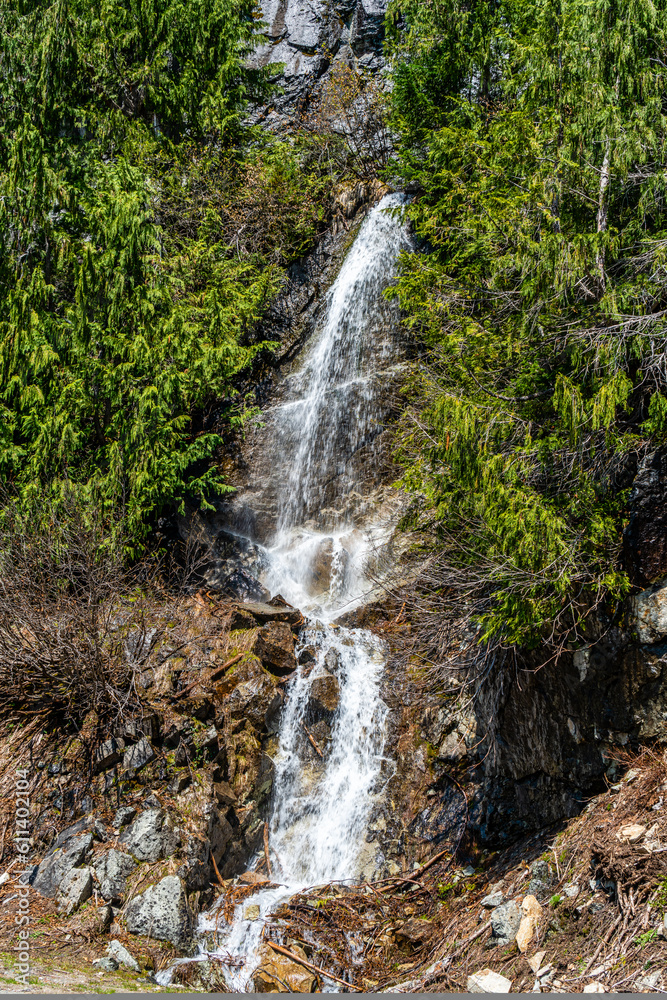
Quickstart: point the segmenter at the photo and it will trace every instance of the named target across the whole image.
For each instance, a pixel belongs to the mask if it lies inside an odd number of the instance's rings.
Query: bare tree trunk
[[[597,232],[600,233],[607,231],[607,217],[608,213],[607,192],[610,180],[610,140],[608,136],[605,140],[605,151],[600,176],[597,219]],[[602,285],[605,286],[604,258],[605,256],[603,248],[598,251],[597,263],[601,274]]]

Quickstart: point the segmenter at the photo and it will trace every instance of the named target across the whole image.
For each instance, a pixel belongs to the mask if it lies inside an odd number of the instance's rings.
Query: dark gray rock
[[[552,896],[553,881],[548,863],[544,860],[538,860],[531,865],[531,878],[525,890],[525,895],[533,895],[537,898],[539,902],[543,902]]]
[[[93,888],[93,876],[92,869],[88,867],[71,869],[61,880],[56,896],[59,910],[69,915],[76,911],[83,902],[90,898]]]
[[[136,809],[132,807],[127,806],[121,807],[116,811],[113,822],[114,829],[120,829],[131,822],[136,815]]]
[[[521,921],[521,911],[515,902],[511,901],[498,906],[493,912],[491,918],[492,933],[494,938],[500,939],[503,942],[513,941],[519,929]]]
[[[119,840],[138,861],[148,861],[153,862],[172,855],[177,845],[177,838],[166,822],[166,813],[161,809],[150,809],[141,812],[130,826],[124,831]]]
[[[103,957],[93,960],[92,966],[104,972],[114,972],[118,970],[119,964],[113,958],[107,957]]]
[[[174,777],[170,783],[169,790],[171,794],[178,794],[184,790],[190,785],[191,781],[189,773],[184,771]]]
[[[97,772],[105,770],[111,767],[120,761],[123,755],[125,745],[123,740],[119,739],[111,738],[98,746],[95,755],[94,767]]]
[[[86,816],[76,822],[62,831],[56,838],[50,850],[50,853],[61,847],[78,835],[85,831],[90,829],[93,824],[94,820],[92,816]]]
[[[130,855],[112,848],[103,854],[97,857],[93,863],[93,869],[100,886],[100,893],[104,899],[114,899],[125,892],[127,876],[137,867],[136,863]]]
[[[183,950],[189,946],[192,935],[192,923],[188,908],[185,886],[178,876],[167,876],[155,885],[150,887],[143,893],[135,897],[128,903],[125,913],[127,930],[131,933],[171,942],[175,947]]]
[[[142,737],[139,742],[127,749],[123,757],[123,768],[129,772],[137,772],[155,759],[156,754],[146,737]]]
[[[78,837],[70,838],[64,846],[55,848],[51,851],[38,867],[31,878],[31,884],[40,894],[50,898],[54,898],[62,881],[69,872],[83,863],[87,853],[92,846],[93,838],[91,833],[86,833]]]

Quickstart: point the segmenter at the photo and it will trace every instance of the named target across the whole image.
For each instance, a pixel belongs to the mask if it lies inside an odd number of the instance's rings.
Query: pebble
[[[528,959],[528,963],[530,968],[533,973],[537,975],[539,970],[542,968],[542,964],[545,957],[546,953],[545,951],[539,951],[529,958]]]
[[[488,969],[483,969],[474,974],[467,979],[467,991],[471,993],[509,993],[512,986],[512,981],[503,976]]]
[[[604,985],[599,982],[593,982],[586,985],[583,989],[583,993],[605,993],[606,989]]]

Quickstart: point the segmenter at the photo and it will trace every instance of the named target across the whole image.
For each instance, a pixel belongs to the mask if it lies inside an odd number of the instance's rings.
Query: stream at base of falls
[[[394,276],[399,252],[410,244],[399,212],[405,196],[388,194],[366,217],[327,296],[325,318],[313,336],[300,367],[288,378],[282,402],[265,412],[265,454],[276,456],[277,517],[273,536],[264,543],[238,534],[239,551],[252,554],[253,571],[264,589],[300,608],[306,619],[296,649],[299,666],[287,686],[278,739],[268,836],[271,882],[239,903],[229,924],[220,911],[225,897],[199,919],[199,960],[218,956],[230,991],[251,993],[266,918],[291,897],[308,887],[346,880],[353,882],[374,871],[375,860],[365,839],[373,810],[381,800],[387,772],[384,750],[387,709],[380,694],[385,655],[382,642],[367,630],[336,626],[336,618],[361,603],[372,586],[367,575],[390,528],[354,515],[345,499],[360,494],[359,467],[351,458],[363,448],[366,462],[374,462],[373,442],[382,428],[374,375],[397,360],[397,310],[382,295]],[[328,736],[312,755],[307,725],[313,699],[328,716]],[[157,976],[163,986],[170,982],[173,968]],[[315,592],[325,566],[326,589]],[[263,851],[247,867],[265,862]],[[331,503],[331,481],[336,483],[334,499],[343,503]],[[325,500],[331,512],[321,525]],[[324,992],[340,988],[326,980]]]

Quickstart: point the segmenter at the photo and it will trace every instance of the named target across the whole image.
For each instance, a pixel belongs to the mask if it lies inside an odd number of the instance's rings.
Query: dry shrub
[[[155,630],[148,629],[146,591],[138,589],[140,571],[129,572],[124,566],[122,540],[91,505],[80,502],[72,494],[56,502],[21,504],[5,496],[0,507],[0,683],[4,695],[0,704],[0,718],[23,720],[39,717],[50,721],[77,725],[92,708],[102,718],[115,718],[136,702],[133,679],[158,639]]]
[[[309,132],[318,136],[323,152],[340,172],[363,179],[374,178],[387,166],[391,150],[391,137],[387,126],[388,98],[384,91],[382,77],[361,75],[346,63],[339,63],[333,67],[318,99],[314,101],[312,111],[300,123]]]

